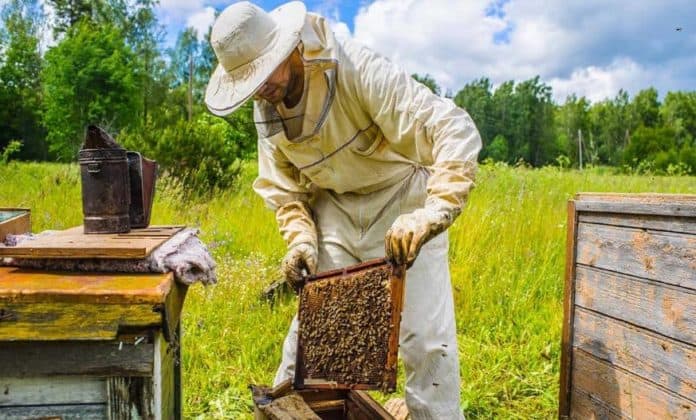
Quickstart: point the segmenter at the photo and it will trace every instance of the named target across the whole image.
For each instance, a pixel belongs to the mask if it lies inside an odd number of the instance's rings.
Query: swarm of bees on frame
[[[301,297],[299,338],[303,348],[305,369],[307,378],[316,378],[343,384],[371,384],[384,387],[383,380],[384,370],[386,366],[391,322],[390,271],[381,267],[345,276],[321,280],[309,283],[303,288]]]

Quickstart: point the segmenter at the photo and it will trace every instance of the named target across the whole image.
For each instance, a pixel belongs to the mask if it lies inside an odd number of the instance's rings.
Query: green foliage
[[[21,139],[24,144],[19,157],[39,159],[47,157],[43,140],[44,133],[40,124],[41,92],[40,78],[41,60],[39,49],[39,32],[44,16],[38,0],[11,0],[2,7],[2,24],[0,24],[0,80],[0,148],[6,147],[11,139]]]
[[[12,155],[20,151],[22,147],[22,143],[17,140],[11,140],[8,144],[0,154],[0,164],[6,164],[9,160]]]
[[[489,145],[487,156],[495,161],[507,162],[509,154],[509,148],[508,143],[504,136],[499,135],[494,138],[493,142]]]
[[[468,111],[481,133],[484,147],[480,156],[481,160],[489,157],[491,142],[496,136],[501,135],[507,140],[509,148],[508,161],[512,163],[521,159],[535,166],[543,165],[553,161],[559,152],[555,142],[555,136],[553,128],[554,108],[551,99],[551,89],[537,77],[517,84],[513,81],[504,82],[491,94],[492,85],[488,79],[480,79],[465,86],[454,98],[455,103]]]
[[[151,123],[133,132],[124,132],[119,141],[125,147],[140,151],[148,157],[153,158],[175,179],[182,183],[186,191],[204,194],[217,189],[230,187],[241,170],[241,159],[249,154],[247,145],[257,140],[246,130],[241,130],[224,120],[208,114],[199,114],[192,122],[180,119],[173,124],[158,128]]]
[[[640,126],[631,137],[631,141],[624,151],[624,163],[643,172],[670,173],[696,173],[696,147],[690,143],[684,143],[680,147],[677,143],[677,136],[674,129],[667,127],[650,127]]]
[[[81,143],[84,127],[89,124],[98,124],[114,132],[138,123],[142,108],[139,79],[133,52],[126,46],[124,36],[118,28],[105,24],[95,27],[84,21],[70,28],[64,39],[46,54],[46,65],[43,71],[45,102],[43,121],[48,133],[47,138],[50,150],[61,160],[73,160]]]

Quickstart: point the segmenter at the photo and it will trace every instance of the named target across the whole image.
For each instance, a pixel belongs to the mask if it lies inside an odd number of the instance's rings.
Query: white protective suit
[[[301,110],[288,110],[261,100],[255,101],[254,108],[258,134],[259,176],[253,187],[276,212],[280,230],[289,247],[306,243],[319,248],[318,271],[324,271],[384,256],[385,233],[398,216],[419,209],[442,212],[452,220],[459,214],[472,187],[477,156],[481,146],[480,137],[469,115],[450,100],[438,97],[383,57],[351,41],[337,42],[326,21],[320,16],[308,14],[299,45],[305,65],[305,96]],[[400,354],[406,368],[406,402],[413,419],[463,419],[459,405],[459,370],[453,302],[448,265],[448,241],[446,231],[428,242],[407,274],[400,340]],[[275,379],[276,384],[293,376],[298,325],[295,317],[284,344],[282,362]],[[300,125],[286,123],[297,118],[303,119]]]

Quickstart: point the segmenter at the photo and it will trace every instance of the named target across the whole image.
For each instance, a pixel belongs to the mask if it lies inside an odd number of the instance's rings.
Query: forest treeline
[[[190,28],[180,31],[172,48],[162,48],[166,32],[155,15],[156,0],[44,0],[54,12],[49,20],[39,0],[9,0],[2,6],[0,28],[0,163],[10,158],[30,160],[75,161],[86,124],[97,124],[110,131],[124,146],[138,150],[157,160],[188,185],[204,189],[229,186],[239,171],[241,161],[255,156],[256,137],[250,104],[225,119],[210,116],[202,103],[205,86],[216,62],[206,36]],[[663,99],[651,86],[631,96],[623,90],[614,98],[592,103],[583,97],[570,96],[562,105],[553,101],[551,88],[537,77],[523,82],[508,81],[495,87],[488,78],[474,80],[449,97],[471,114],[485,142],[480,158],[517,164],[522,162],[531,166],[556,165],[573,168],[582,165],[611,165],[623,170],[673,174],[696,174],[696,92],[667,92]],[[413,76],[441,95],[440,89],[430,76]]]

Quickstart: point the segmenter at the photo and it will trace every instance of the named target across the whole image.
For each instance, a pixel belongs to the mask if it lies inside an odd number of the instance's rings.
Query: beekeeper
[[[473,183],[481,140],[469,115],[450,100],[437,96],[387,59],[352,41],[337,42],[325,18],[307,12],[302,2],[290,2],[268,13],[247,1],[232,4],[219,15],[212,29],[211,43],[219,62],[207,86],[205,101],[211,112],[221,116],[231,113],[252,97],[258,138],[259,175],[252,187],[276,213],[279,229],[289,248],[281,266],[289,282],[301,282],[303,269],[311,274],[385,256],[396,263],[408,265],[399,350],[406,369],[406,404],[413,419],[454,419],[463,417],[459,408],[460,384],[453,301],[448,264],[448,239],[446,230],[462,211]],[[275,379],[276,384],[294,375],[298,322],[294,318],[284,344],[282,361]]]

